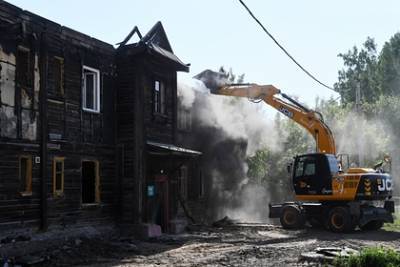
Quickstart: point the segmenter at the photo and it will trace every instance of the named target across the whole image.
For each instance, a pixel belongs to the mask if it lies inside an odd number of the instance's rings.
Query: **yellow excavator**
[[[322,226],[334,232],[348,232],[354,230],[357,226],[363,230],[376,230],[381,228],[385,222],[393,222],[394,204],[392,200],[392,180],[390,174],[383,172],[381,168],[348,168],[344,166],[345,155],[336,155],[335,141],[332,132],[325,123],[321,114],[304,106],[272,85],[243,84],[232,84],[226,83],[226,74],[206,70],[194,77],[204,83],[211,93],[221,95],[247,98],[254,101],[263,101],[303,127],[312,135],[316,142],[316,152],[308,154],[295,156],[293,164],[289,166],[288,170],[291,174],[296,201],[277,204],[269,204],[269,218],[279,218],[282,226],[287,229],[301,229],[308,223],[312,226]]]

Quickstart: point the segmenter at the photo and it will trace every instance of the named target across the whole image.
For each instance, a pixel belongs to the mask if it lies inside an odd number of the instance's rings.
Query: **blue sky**
[[[246,81],[262,84],[272,84],[290,94],[298,96],[300,100],[312,106],[316,97],[328,98],[336,94],[314,82],[293,64],[283,53],[259,28],[242,7],[238,0],[204,0],[200,1],[176,0],[148,0],[144,1],[132,0],[97,1],[89,0],[83,1],[65,0],[8,0],[13,4],[54,21],[112,44],[120,42],[136,24],[144,35],[158,20],[162,21],[174,51],[185,63],[191,63],[191,73],[178,76],[182,82],[207,68],[216,69],[222,65],[233,68],[235,73],[246,73]],[[268,29],[294,57],[312,73],[325,83],[332,85],[337,79],[337,72],[342,66],[342,62],[337,56],[340,52],[345,52],[355,45],[360,46],[368,36],[374,37],[380,48],[395,33],[399,30],[400,22],[399,18],[400,2],[393,0],[382,1],[362,0],[347,1],[343,0],[328,1],[312,0],[297,1],[245,0],[247,4]]]

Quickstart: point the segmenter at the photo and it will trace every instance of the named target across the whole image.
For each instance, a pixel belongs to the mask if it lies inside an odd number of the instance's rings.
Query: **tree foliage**
[[[396,145],[400,140],[400,33],[396,33],[384,46],[379,53],[374,38],[368,37],[360,48],[354,47],[347,52],[338,55],[343,61],[343,69],[338,72],[338,80],[333,87],[341,95],[341,102],[334,99],[324,100],[317,99],[315,109],[323,115],[325,121],[333,130],[336,141],[338,153],[350,153],[351,159],[359,158],[361,153],[365,153],[364,166],[369,166],[385,154],[390,152],[395,164],[399,165],[400,148]],[[292,192],[290,177],[286,170],[287,165],[295,155],[315,151],[315,142],[307,132],[292,121],[286,118],[280,118],[279,113],[275,120],[275,130],[279,131],[279,142],[281,149],[275,150],[268,148],[263,148],[248,159],[248,176],[253,182],[270,187],[270,191],[278,196],[274,199],[279,199],[279,194]],[[358,112],[354,112],[357,86],[360,88],[361,105]],[[395,172],[400,173],[400,166],[394,166]]]
[[[346,104],[355,102],[357,87],[360,87],[362,103],[373,103],[379,101],[381,96],[400,96],[400,33],[396,33],[389,41],[385,43],[380,53],[377,52],[377,46],[373,38],[368,37],[361,48],[354,47],[346,53],[337,55],[343,59],[344,69],[340,70],[338,74],[338,81],[334,86],[335,90],[341,95],[342,103]]]
[[[344,63],[345,69],[340,70],[338,73],[338,81],[334,86],[335,89],[341,96],[343,103],[354,103],[356,100],[356,91],[357,87],[360,87],[361,95],[361,102],[371,102],[380,94],[376,75],[378,63],[377,60],[377,46],[373,38],[367,38],[361,49],[354,47],[346,53],[337,55],[342,58]]]

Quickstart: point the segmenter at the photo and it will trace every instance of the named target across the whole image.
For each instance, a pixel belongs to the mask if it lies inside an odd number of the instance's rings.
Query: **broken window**
[[[82,92],[83,104],[83,109],[89,111],[95,112],[99,112],[100,110],[100,74],[99,70],[95,69],[85,66],[83,66],[83,88]]]
[[[60,57],[55,56],[54,59],[54,76],[55,88],[56,92],[62,96],[64,96],[64,59]]]
[[[82,164],[82,204],[99,203],[100,201],[100,188],[99,169],[99,165],[98,161],[83,161]]]
[[[179,193],[181,198],[186,199],[187,197],[187,182],[188,170],[186,166],[181,166],[179,170]]]
[[[191,129],[192,123],[191,114],[190,110],[180,106],[178,110],[178,129],[185,131],[190,131]]]
[[[30,156],[25,156],[25,155],[19,157],[19,170],[20,188],[19,192],[20,191],[21,195],[31,195],[32,193],[32,157]]]
[[[32,88],[33,82],[31,55],[30,50],[27,48],[19,46],[17,51],[16,70],[16,81],[19,86],[25,88]]]
[[[165,92],[165,86],[164,82],[160,81],[161,80],[156,80],[154,83],[154,111],[155,113],[164,114],[166,113]]]
[[[62,157],[55,157],[53,160],[53,192],[54,196],[59,196],[63,194],[64,190],[64,158]]]

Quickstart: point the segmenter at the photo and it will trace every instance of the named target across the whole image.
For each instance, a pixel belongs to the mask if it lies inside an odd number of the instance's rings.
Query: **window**
[[[339,171],[339,164],[340,164],[335,156],[331,155],[333,156],[327,156],[329,164],[331,174],[334,175],[336,175]]]
[[[55,88],[56,92],[60,94],[62,96],[64,96],[64,59],[56,56],[55,58],[54,56],[54,76]]]
[[[165,100],[165,85],[162,81],[156,80],[154,83],[154,111],[155,113],[164,114],[166,113]]]
[[[185,199],[187,198],[187,182],[188,170],[186,166],[181,166],[179,170],[179,193],[182,198]]]
[[[304,172],[304,176],[306,176],[315,175],[316,171],[316,169],[315,162],[307,162],[305,166]]]
[[[18,85],[24,88],[31,88],[33,85],[33,75],[32,71],[33,69],[32,65],[31,54],[29,49],[21,46],[19,46],[17,52],[17,54],[16,59],[17,57],[16,66],[17,64],[16,73],[16,81]]]
[[[83,109],[87,111],[98,112],[100,111],[100,73],[98,70],[85,66],[83,66],[83,88],[82,92],[83,96]]]
[[[316,174],[316,165],[315,158],[309,157],[302,157],[297,163],[297,165],[295,171],[295,177],[307,176],[311,176]]]
[[[192,123],[191,114],[190,110],[182,107],[179,107],[178,112],[178,129],[186,131],[190,131],[191,129]]]
[[[303,172],[304,162],[303,160],[300,160],[297,164],[295,172],[295,176],[298,177],[303,176]]]
[[[82,164],[82,204],[91,204],[100,202],[100,190],[99,167],[99,161],[83,161]]]
[[[56,196],[60,196],[63,194],[64,190],[64,158],[62,157],[55,157],[53,160],[53,195]]]
[[[32,157],[30,156],[25,156],[25,155],[19,157],[19,167],[20,191],[21,195],[25,196],[27,195],[31,195],[32,193]]]
[[[204,184],[204,179],[201,171],[199,174],[199,197],[203,197],[205,193]]]

